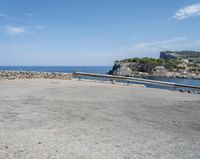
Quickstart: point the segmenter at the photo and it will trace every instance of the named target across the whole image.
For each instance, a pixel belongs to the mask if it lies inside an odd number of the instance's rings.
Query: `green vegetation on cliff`
[[[175,69],[182,69],[178,66],[180,63],[181,62],[174,60],[163,59],[159,58],[159,59],[144,57],[146,58],[133,58],[122,60],[119,62],[125,63],[130,62],[137,63],[141,65],[147,65],[152,67],[153,68],[157,66],[164,66],[166,69],[171,71]]]

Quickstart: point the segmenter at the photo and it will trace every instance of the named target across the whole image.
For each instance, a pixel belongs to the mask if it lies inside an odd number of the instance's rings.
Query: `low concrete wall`
[[[72,74],[68,73],[59,73],[43,72],[33,72],[29,71],[31,72],[21,71],[0,71],[0,79],[57,79],[70,80],[72,78]]]

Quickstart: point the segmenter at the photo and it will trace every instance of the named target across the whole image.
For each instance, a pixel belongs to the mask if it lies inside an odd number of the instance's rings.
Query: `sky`
[[[0,66],[34,66],[32,65],[40,66],[109,66],[113,65],[113,61],[127,58],[140,57],[153,57],[158,58],[160,51],[171,50],[191,50],[200,51],[200,0],[0,0]]]

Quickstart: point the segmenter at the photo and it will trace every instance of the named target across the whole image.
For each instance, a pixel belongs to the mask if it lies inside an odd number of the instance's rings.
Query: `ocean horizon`
[[[0,66],[0,70],[13,71],[28,71],[45,72],[60,72],[65,73],[82,72],[97,73],[101,74],[105,74],[109,72],[112,68],[112,66]]]

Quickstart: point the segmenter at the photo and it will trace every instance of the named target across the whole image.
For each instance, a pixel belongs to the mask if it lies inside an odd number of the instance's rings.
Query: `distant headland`
[[[187,78],[191,78],[200,79],[200,52],[194,51],[162,51],[159,58],[151,58],[147,57],[141,58],[131,58],[118,61],[115,61],[113,67],[111,71],[109,71],[109,74],[122,76],[143,77],[155,76],[156,77],[168,77]]]

